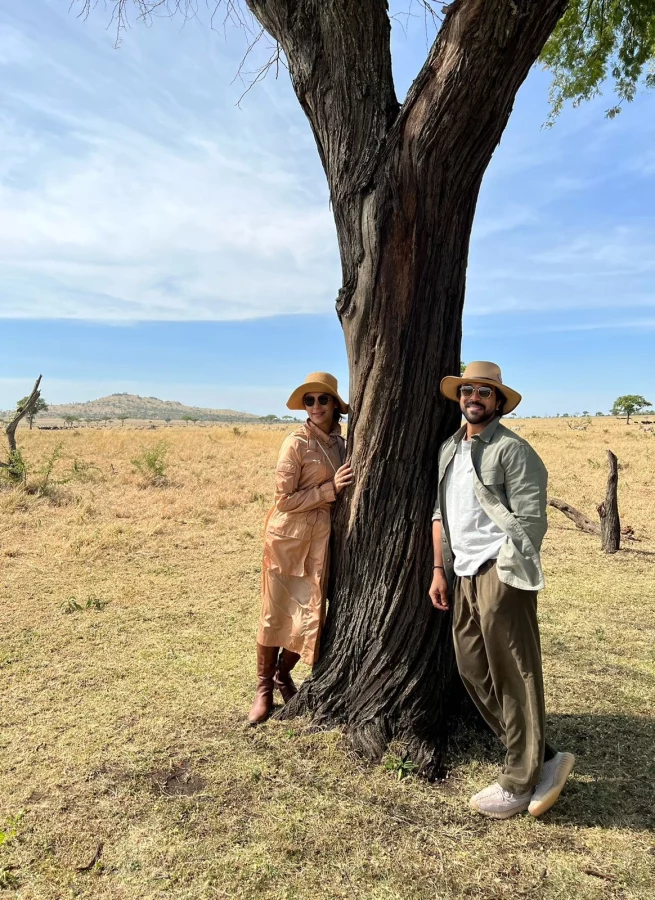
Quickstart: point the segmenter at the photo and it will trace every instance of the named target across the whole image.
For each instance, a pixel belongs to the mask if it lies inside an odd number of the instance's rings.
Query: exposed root
[[[298,692],[274,717],[279,720],[287,720],[301,716],[310,716],[313,726],[324,728],[340,728],[353,750],[370,762],[378,762],[382,760],[392,743],[403,748],[403,757],[417,765],[417,773],[431,781],[444,779],[446,771],[444,761],[447,729],[443,730],[442,740],[436,740],[417,734],[411,724],[392,723],[389,719],[382,717],[360,723],[345,724],[338,716],[314,711],[311,696],[311,681],[306,681]]]

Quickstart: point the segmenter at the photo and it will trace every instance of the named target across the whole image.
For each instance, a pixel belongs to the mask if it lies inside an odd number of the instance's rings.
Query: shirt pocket
[[[274,510],[269,518],[266,530],[264,545],[264,566],[279,574],[301,577],[304,575],[305,563],[310,550],[312,529],[305,513],[285,513]]]
[[[273,532],[269,532],[266,538],[264,550],[264,567],[281,575],[303,577],[305,573],[305,564],[310,548],[310,540],[300,540],[278,535]]]
[[[297,480],[297,474],[298,468],[294,463],[280,462],[276,468],[276,492],[279,494],[291,494],[296,490]]]
[[[503,485],[505,480],[505,474],[503,468],[497,463],[489,463],[486,465],[481,466],[480,475],[480,481],[485,485],[489,487]]]
[[[304,512],[284,512],[274,509],[268,521],[266,532],[282,538],[288,538],[298,540],[310,540],[312,535],[312,525],[308,520],[308,514]]]

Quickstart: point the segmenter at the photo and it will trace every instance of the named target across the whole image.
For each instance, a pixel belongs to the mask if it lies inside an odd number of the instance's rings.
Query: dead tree
[[[34,388],[24,404],[18,407],[17,411],[13,418],[6,427],[5,431],[9,446],[9,457],[8,462],[0,462],[0,467],[6,468],[11,477],[16,477],[15,462],[17,451],[17,446],[15,434],[19,422],[26,416],[30,415],[36,408],[37,403],[40,398],[40,386],[42,375],[40,374],[35,383]]]
[[[607,450],[607,456],[609,468],[605,500],[597,507],[601,522],[601,545],[603,550],[608,553],[616,553],[620,548],[620,542],[621,534],[617,495],[618,481],[618,464],[617,457],[611,450]]]
[[[608,553],[616,553],[620,548],[621,536],[630,541],[638,541],[631,526],[626,526],[622,532],[619,518],[617,497],[618,477],[618,459],[612,451],[608,449],[607,454],[609,469],[605,500],[598,505],[597,509],[600,519],[600,524],[588,519],[585,515],[568,503],[557,498],[549,498],[548,505],[559,510],[571,520],[582,532],[601,537],[601,548]]]

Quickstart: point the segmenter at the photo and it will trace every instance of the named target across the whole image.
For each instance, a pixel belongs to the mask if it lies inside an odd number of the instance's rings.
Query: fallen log
[[[601,528],[599,523],[596,523],[589,519],[582,513],[566,502],[556,498],[550,498],[547,502],[549,506],[556,508],[569,518],[581,530],[586,533],[598,536],[601,536]]]
[[[557,509],[569,518],[579,529],[585,533],[600,537],[601,535],[601,525],[589,519],[582,513],[565,501],[555,498],[549,498],[547,504],[552,507]],[[622,539],[637,542],[641,540],[634,536],[634,531],[631,526],[627,525],[621,530]]]

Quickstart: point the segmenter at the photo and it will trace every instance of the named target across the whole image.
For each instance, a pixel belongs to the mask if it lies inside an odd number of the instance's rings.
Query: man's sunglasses
[[[305,395],[303,399],[304,405],[307,407],[313,407],[317,400],[319,404],[324,407],[328,405],[330,398],[330,396],[326,394],[321,394],[316,397],[312,395]]]
[[[475,387],[471,385],[461,385],[459,388],[459,395],[465,398],[470,398],[476,391],[481,399],[488,399],[492,394],[495,388],[488,386],[481,386]]]

